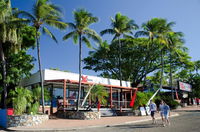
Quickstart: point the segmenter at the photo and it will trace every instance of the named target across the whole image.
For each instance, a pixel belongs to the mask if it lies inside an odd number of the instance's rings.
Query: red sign
[[[136,89],[133,96],[132,95],[132,99],[130,103],[130,107],[133,107],[136,99],[137,94],[135,93],[137,93],[137,89]]]
[[[82,82],[87,82],[88,80],[88,76],[81,76],[82,80]]]

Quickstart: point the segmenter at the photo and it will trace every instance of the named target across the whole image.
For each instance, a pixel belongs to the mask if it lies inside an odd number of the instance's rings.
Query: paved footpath
[[[97,120],[81,120],[63,119],[51,119],[40,125],[32,127],[16,127],[10,128],[7,130],[22,131],[42,131],[40,130],[46,131],[50,130],[54,131],[72,130],[97,127],[115,126],[119,125],[136,123],[141,122],[152,120],[150,116],[116,116],[114,117],[102,117],[101,119]],[[191,107],[186,107],[178,109],[175,110],[171,112],[171,117],[174,117],[179,115],[178,112],[185,111],[196,111],[196,110],[200,111],[200,107],[194,106],[189,106]],[[160,119],[160,117],[158,113],[156,115],[157,120],[158,119]]]

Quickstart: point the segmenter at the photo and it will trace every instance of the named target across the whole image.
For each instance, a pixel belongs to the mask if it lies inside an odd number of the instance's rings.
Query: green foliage
[[[32,96],[32,101],[28,106],[28,108],[27,113],[30,114],[37,114],[39,109],[39,105],[41,105],[39,103],[41,95],[41,89],[38,85],[37,87],[33,88],[31,92]]]
[[[50,92],[46,87],[44,90],[44,99],[45,101],[49,101],[51,99]]]
[[[95,102],[98,100],[98,102],[99,100],[101,104],[106,105],[107,103],[107,97],[109,96],[107,91],[106,91],[105,87],[104,87],[101,85],[95,85],[91,90],[90,94],[91,96],[92,101]]]
[[[23,43],[21,47],[23,49],[27,49],[31,47],[34,48],[35,46],[35,41],[36,43],[35,37],[36,31],[34,27],[28,26],[24,26],[21,30],[22,43]]]
[[[98,18],[93,16],[92,14],[88,12],[84,9],[79,9],[75,11],[74,12],[74,16],[75,22],[73,23],[68,23],[68,26],[73,30],[70,33],[66,34],[63,38],[63,40],[68,40],[66,39],[72,38],[75,44],[76,44],[78,41],[80,45],[83,41],[90,49],[92,46],[88,38],[89,38],[95,41],[96,42],[101,44],[101,39],[99,35],[93,30],[89,28],[90,25],[97,22],[98,20]],[[79,42],[78,40],[79,38]]]
[[[41,96],[41,87],[38,86],[29,91],[29,89],[20,87],[16,87],[15,90],[11,90],[9,93],[9,99],[8,101],[13,103],[13,106],[15,115],[20,115],[26,112],[29,114],[37,114],[39,109]],[[45,91],[45,100],[49,100],[50,98],[50,94],[48,90],[46,88]]]
[[[151,81],[151,83],[155,84],[159,84],[160,83],[161,75],[161,73],[159,69],[158,71],[153,74],[153,76],[148,76],[147,79]],[[163,76],[162,82],[163,80],[162,84],[163,82],[163,85],[168,85],[167,76]]]
[[[20,80],[26,76],[26,77],[30,76],[30,72],[33,68],[33,64],[31,64],[33,61],[34,60],[32,56],[26,54],[26,52],[22,50],[23,51],[21,51],[16,54],[10,54],[8,58],[7,59],[7,63],[10,65],[7,65],[7,82],[10,86],[10,84],[17,85],[19,84]]]
[[[9,94],[9,96],[13,97],[11,99],[11,100],[13,103],[14,111],[15,115],[20,115],[26,111],[26,109],[27,105],[28,105],[32,102],[32,98],[31,91],[27,89],[21,87],[17,87],[15,90],[11,90]]]
[[[145,75],[146,74],[160,68],[159,57],[160,53],[157,49],[159,48],[158,45],[154,45],[150,48],[147,48],[146,43],[147,45],[148,39],[142,38],[138,38],[136,39],[121,39],[122,44],[123,42],[121,55],[122,80],[131,80],[135,85],[136,86],[140,83]],[[84,59],[85,66],[84,69],[93,70],[96,72],[102,72],[101,76],[110,78],[119,79],[118,58],[118,51],[119,51],[118,47],[117,42],[114,42],[109,45],[105,47],[101,46],[97,49],[94,51],[90,52],[88,57]],[[149,59],[146,58],[148,57]],[[150,64],[152,65],[147,65]]]
[[[33,103],[28,107],[27,112],[29,114],[34,115],[38,113],[39,107],[40,106],[39,102],[35,102]]]
[[[101,35],[107,34],[111,34],[114,35],[113,41],[114,40],[121,36],[122,35],[126,36],[127,37],[132,37],[127,34],[130,33],[128,34],[133,34],[132,31],[133,29],[137,29],[138,28],[137,24],[135,24],[134,20],[131,19],[126,16],[121,14],[122,13],[118,13],[114,16],[116,17],[114,18],[111,17],[111,27],[110,29],[106,29],[102,31],[101,30]]]
[[[157,98],[155,102],[156,102],[157,105],[160,104],[161,99],[162,100],[167,104],[169,105],[171,109],[173,109],[177,108],[177,106],[181,105],[176,101],[172,99],[170,95],[167,95],[161,94],[159,98]]]
[[[200,98],[200,75],[198,74],[191,76],[188,81],[188,83],[192,85],[192,91],[193,97],[195,97]]]
[[[153,94],[154,93],[148,92],[149,93],[143,92],[137,92],[136,101],[135,99],[134,109],[136,109],[141,106],[145,106],[146,104]]]

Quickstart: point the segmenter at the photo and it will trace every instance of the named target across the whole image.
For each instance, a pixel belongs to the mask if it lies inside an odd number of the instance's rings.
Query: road
[[[169,126],[163,127],[161,124],[161,120],[158,120],[158,123],[155,125],[151,124],[151,122],[150,121],[141,123],[131,124],[122,125],[116,126],[91,128],[77,130],[69,131],[67,132],[200,132],[200,112],[198,111],[187,111],[181,112],[180,111],[180,116],[171,118],[171,125]]]

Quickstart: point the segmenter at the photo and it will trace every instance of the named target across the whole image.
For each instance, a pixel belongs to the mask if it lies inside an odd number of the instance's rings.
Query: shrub
[[[14,114],[16,115],[20,115],[26,111],[26,108],[28,104],[32,102],[32,98],[31,91],[27,89],[21,87],[17,87],[15,90],[11,90],[9,94],[9,96],[11,96],[12,97],[10,101],[12,101],[14,105],[13,104],[14,110]]]
[[[137,109],[142,106],[145,106],[146,104],[153,94],[154,93],[148,92],[149,93],[141,92],[137,92],[136,101],[135,99],[134,109]]]
[[[37,114],[39,109],[40,103],[41,93],[41,89],[38,85],[38,87],[36,87],[31,90],[27,89],[28,88],[18,87],[14,89],[16,90],[11,90],[9,94],[10,100],[8,100],[8,101],[13,103],[14,113],[16,115],[20,115],[26,112],[29,114]],[[48,100],[50,97],[50,95],[47,89],[45,89],[45,100]]]
[[[177,108],[177,106],[181,105],[176,101],[172,99],[170,95],[160,95],[160,99],[159,99],[155,102],[158,102],[160,104],[161,99],[162,100],[167,104],[169,105],[171,109],[173,109]]]

